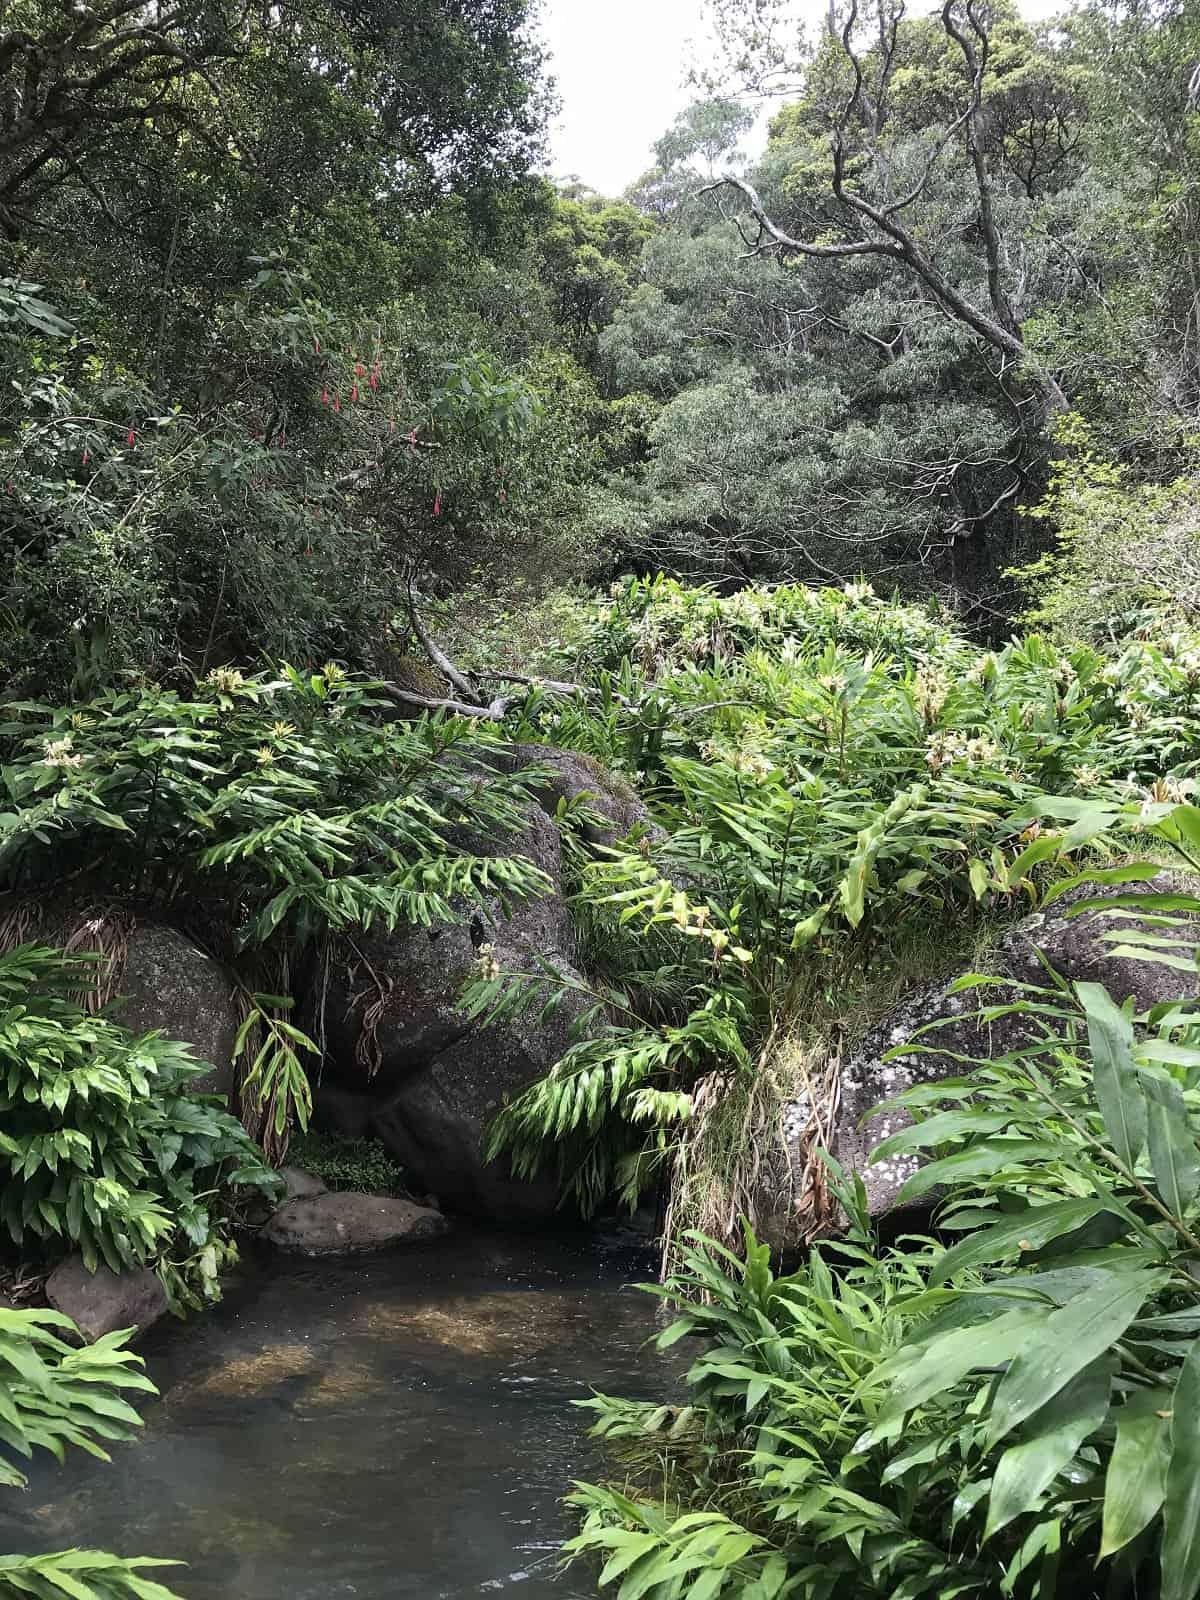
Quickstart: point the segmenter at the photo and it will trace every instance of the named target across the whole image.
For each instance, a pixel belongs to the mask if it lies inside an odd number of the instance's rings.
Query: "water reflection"
[[[643,1341],[655,1330],[655,1302],[623,1286],[648,1274],[646,1261],[579,1242],[471,1235],[465,1231],[423,1249],[318,1266],[275,1261],[248,1275],[216,1312],[187,1326],[153,1330],[142,1350],[162,1393],[137,1444],[118,1447],[111,1466],[75,1458],[63,1469],[39,1463],[28,1496],[8,1491],[0,1502],[0,1550],[38,1551],[74,1544],[179,1557],[190,1565],[168,1580],[190,1600],[386,1600],[451,1600],[518,1588],[522,1600],[593,1594],[585,1575],[563,1577],[554,1554],[569,1525],[558,1502],[572,1478],[594,1471],[597,1460],[571,1402],[593,1387],[619,1393],[653,1393],[662,1376]]]

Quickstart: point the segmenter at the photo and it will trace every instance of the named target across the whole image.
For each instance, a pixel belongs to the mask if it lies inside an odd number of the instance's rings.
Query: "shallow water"
[[[38,1551],[79,1545],[181,1558],[189,1567],[162,1576],[190,1600],[448,1600],[514,1590],[516,1600],[595,1595],[587,1572],[563,1575],[554,1552],[571,1525],[559,1501],[573,1478],[598,1470],[597,1449],[584,1438],[588,1418],[570,1404],[594,1389],[651,1397],[666,1376],[644,1341],[655,1331],[655,1300],[624,1286],[650,1275],[644,1258],[582,1241],[472,1234],[464,1229],[433,1245],[355,1260],[302,1263],[277,1259],[252,1267],[216,1310],[187,1324],[156,1327],[140,1347],[162,1398],[145,1407],[145,1430],[107,1465],[78,1457],[35,1465],[29,1494],[6,1490],[0,1502],[0,1550]]]

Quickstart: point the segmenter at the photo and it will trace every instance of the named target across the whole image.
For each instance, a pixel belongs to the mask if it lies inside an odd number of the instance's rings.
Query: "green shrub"
[[[911,1089],[896,1102],[917,1119],[878,1147],[877,1160],[915,1151],[934,1157],[907,1181],[907,1197],[944,1189],[941,1224],[959,1243],[907,1239],[902,1250],[879,1250],[867,1229],[865,1189],[833,1166],[851,1227],[847,1239],[814,1251],[795,1275],[774,1277],[766,1248],[748,1236],[743,1259],[698,1236],[661,1294],[682,1312],[658,1344],[698,1335],[704,1343],[688,1374],[689,1402],[683,1409],[598,1398],[596,1431],[623,1449],[631,1476],[625,1488],[579,1485],[572,1498],[585,1520],[567,1552],[605,1557],[601,1581],[623,1600],[761,1600],[765,1596],[1039,1596],[1138,1592],[1189,1600],[1200,1590],[1200,1289],[1200,1008],[1181,1000],[1136,1018],[1095,983],[1025,985],[1020,1000],[983,1010],[986,1019],[1019,1013],[1033,1040],[994,1060],[965,1063],[962,1079]],[[1195,973],[1195,955],[1181,934],[1149,929],[1142,944],[1121,932],[1114,939]],[[1200,898],[1150,896],[1154,919],[1200,910]],[[1200,812],[1181,819],[1200,846]],[[935,1030],[917,1048],[937,1048]]]
[[[1138,483],[1130,472],[1099,454],[1090,428],[1079,415],[1061,417],[1055,432],[1061,452],[1052,466],[1047,494],[1028,514],[1051,527],[1055,535],[1055,550],[1013,575],[1022,579],[1032,600],[1024,620],[1068,640],[1115,640],[1142,627],[1166,631],[1182,622],[1193,628],[1200,619],[1200,486],[1194,469],[1165,483]],[[1195,442],[1187,452],[1195,461]]]
[[[1034,905],[1079,851],[1101,859],[1124,851],[1143,811],[1191,792],[1200,758],[1200,640],[1179,635],[1131,642],[1114,652],[1059,646],[1035,636],[985,652],[927,613],[875,599],[869,591],[747,590],[725,599],[660,580],[630,583],[598,615],[580,669],[597,660],[590,700],[532,698],[512,721],[517,737],[546,739],[610,759],[636,777],[663,832],[650,851],[642,839],[582,866],[574,902],[592,960],[585,1029],[550,1075],[500,1113],[491,1148],[509,1150],[522,1173],[553,1164],[588,1208],[618,1189],[629,1199],[690,1140],[698,1098],[747,1103],[746,1085],[767,1066],[777,1043],[842,1012],[867,975],[883,975],[923,944],[931,950]],[[475,985],[466,1003],[478,1016],[545,1002],[554,974],[497,973]]]
[[[476,855],[463,840],[463,826],[504,834],[516,828],[525,791],[521,777],[503,777],[485,764],[485,736],[460,721],[387,722],[373,687],[329,664],[321,672],[250,676],[228,667],[213,671],[190,697],[155,686],[104,694],[68,708],[12,703],[0,731],[0,768],[7,807],[0,815],[0,887],[39,900],[67,879],[111,898],[175,909],[224,954],[261,951],[262,988],[283,989],[287,966],[332,929],[455,920],[486,897],[515,898],[544,891],[545,876],[527,859]],[[304,1122],[309,1098],[300,1055],[312,1044],[286,1018],[290,1002],[269,994],[252,997],[255,1013],[241,1039],[267,1131],[281,1137],[293,1112]]]
[[[51,1311],[19,1311],[0,1308],[0,1486],[22,1488],[26,1480],[17,1463],[43,1448],[61,1459],[66,1446],[73,1446],[107,1462],[107,1444],[130,1438],[141,1422],[127,1395],[157,1392],[140,1369],[141,1359],[125,1348],[127,1333],[114,1333],[80,1349],[65,1342],[77,1332],[67,1318]],[[94,1550],[77,1549],[39,1556],[0,1555],[0,1595],[32,1595],[38,1600],[61,1600],[65,1594],[77,1600],[176,1600],[170,1591],[146,1577],[146,1569],[171,1564],[144,1558],[125,1559]]]
[[[368,1138],[355,1139],[343,1138],[310,1130],[292,1141],[289,1147],[289,1161],[319,1178],[331,1189],[371,1193],[402,1194],[406,1191],[404,1171],[379,1142]]]
[[[450,838],[462,821],[502,830],[518,822],[522,783],[499,776],[480,762],[480,737],[462,722],[386,723],[378,715],[385,701],[331,663],[321,672],[248,677],[229,667],[211,672],[191,699],[153,685],[60,708],[23,703],[11,706],[0,736],[9,809],[0,819],[0,870],[10,887],[23,889],[89,870],[102,853],[104,888],[168,903],[197,893],[234,913],[242,947],[264,944],[278,929],[297,943],[329,928],[402,920],[422,925],[455,915],[450,901],[487,892],[532,893],[544,880],[528,862],[476,857]]]
[[[199,1294],[216,1297],[219,1267],[229,1254],[222,1216],[239,1187],[272,1192],[278,1183],[237,1121],[214,1101],[189,1094],[189,1082],[203,1069],[185,1046],[152,1034],[140,1038],[101,1016],[90,1015],[62,995],[67,984],[78,981],[79,964],[52,950],[24,945],[0,958],[0,1222],[18,1248],[50,1251],[77,1246],[88,1269],[153,1264],[176,1305]]]

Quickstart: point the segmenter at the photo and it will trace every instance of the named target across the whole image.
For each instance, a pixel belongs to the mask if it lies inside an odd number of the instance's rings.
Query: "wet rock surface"
[[[167,1297],[158,1278],[149,1268],[132,1268],[116,1274],[104,1266],[90,1273],[80,1256],[72,1256],[57,1266],[46,1281],[46,1297],[52,1307],[73,1320],[87,1342],[91,1343],[118,1329],[147,1329],[167,1312]]]
[[[263,1231],[263,1238],[282,1250],[309,1256],[345,1255],[368,1252],[403,1243],[413,1243],[435,1238],[448,1231],[449,1224],[440,1212],[396,1197],[328,1191],[290,1199],[276,1212]]]

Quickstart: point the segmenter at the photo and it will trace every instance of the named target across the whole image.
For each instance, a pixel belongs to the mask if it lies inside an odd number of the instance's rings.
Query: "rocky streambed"
[[[634,1250],[589,1239],[500,1234],[463,1227],[438,1240],[364,1257],[313,1261],[279,1254],[250,1262],[217,1309],[185,1326],[164,1320],[148,1333],[140,1348],[162,1397],[146,1406],[143,1436],[117,1449],[112,1467],[73,1455],[64,1468],[38,1462],[28,1494],[6,1496],[0,1514],[0,1548],[31,1551],[85,1545],[184,1560],[170,1583],[191,1600],[405,1600],[450,1600],[514,1590],[525,1600],[595,1593],[588,1574],[563,1575],[555,1553],[571,1522],[560,1503],[573,1478],[601,1471],[600,1452],[585,1439],[588,1418],[571,1404],[596,1389],[629,1395],[659,1393],[665,1370],[642,1346],[656,1328],[656,1302],[627,1285],[653,1275],[653,1264]]]

